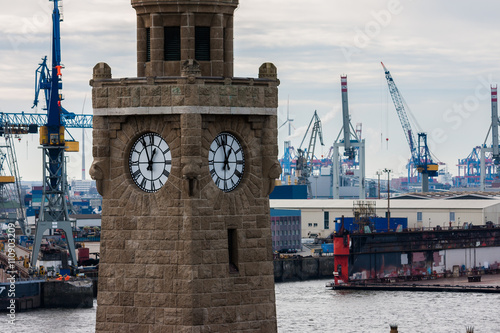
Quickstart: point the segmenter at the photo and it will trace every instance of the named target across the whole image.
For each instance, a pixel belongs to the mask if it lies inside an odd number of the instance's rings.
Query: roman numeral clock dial
[[[137,139],[130,150],[129,159],[129,169],[132,179],[137,186],[144,191],[152,193],[158,191],[167,181],[170,174],[172,161],[170,148],[166,142],[159,134],[150,132],[142,135]]]
[[[240,182],[243,176],[245,163],[244,154],[242,146],[235,136],[226,132],[222,132],[215,137],[211,144],[208,156],[209,168],[210,174],[216,186],[224,192],[229,192],[235,189]]]

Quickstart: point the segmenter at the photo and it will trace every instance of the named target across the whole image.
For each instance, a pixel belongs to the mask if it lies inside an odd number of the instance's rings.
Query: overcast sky
[[[290,115],[294,119],[291,139],[293,147],[298,148],[314,111],[318,112],[323,124],[324,147],[317,148],[316,155],[327,155],[341,128],[341,108],[340,75],[348,76],[349,104],[353,126],[362,122],[362,134],[367,146],[366,160],[367,176],[374,177],[376,171],[385,168],[394,170],[395,175],[404,175],[409,149],[387,88],[381,61],[387,66],[420,127],[413,130],[427,132],[432,152],[454,175],[458,175],[457,160],[468,156],[472,149],[484,142],[491,122],[490,85],[499,81],[500,45],[498,41],[500,2],[491,0],[480,1],[378,0],[338,1],[332,0],[247,0],[241,2],[235,13],[235,77],[258,77],[258,66],[265,62],[272,62],[277,66],[280,83],[279,124],[286,120],[288,98]],[[64,101],[65,108],[73,112],[91,114],[91,90],[88,84],[94,64],[103,61],[111,65],[113,77],[136,77],[135,12],[127,0],[64,0],[64,20],[61,24]],[[45,0],[3,2],[0,17],[0,112],[31,112],[34,94],[34,72],[43,55],[50,55],[51,13],[52,2]],[[16,146],[20,171],[24,180],[42,180],[41,155],[37,136],[24,136]],[[69,165],[69,178],[81,179],[81,155],[71,153]],[[86,130],[86,170],[91,164],[91,130]],[[284,140],[289,136],[285,125],[279,132],[280,156]],[[81,141],[81,129],[71,132],[76,139]]]

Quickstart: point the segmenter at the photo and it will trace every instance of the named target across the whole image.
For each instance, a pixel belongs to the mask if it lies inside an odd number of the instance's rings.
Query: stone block
[[[181,321],[180,310],[176,309],[178,308],[165,308],[164,311],[164,317],[163,315],[165,325],[179,325]]]
[[[149,307],[147,308],[138,308],[138,314],[137,319],[138,317],[138,322],[142,324],[154,324],[155,322],[155,311],[152,311]]]
[[[96,109],[104,108],[108,108],[108,98],[97,98],[93,100],[93,108]]]
[[[245,234],[246,238],[260,238],[262,237],[262,233],[260,229],[248,229],[250,230],[246,230]]]
[[[104,291],[99,293],[99,304],[106,305],[114,305],[119,303],[120,292],[110,292]]]
[[[127,323],[137,323],[138,321],[138,308],[136,307],[131,306],[127,306],[125,307],[124,308],[124,322]]]
[[[150,307],[151,305],[151,294],[149,293],[135,293],[134,296],[134,307],[140,308],[141,307]]]
[[[154,307],[160,307],[162,308],[167,307],[171,304],[168,303],[168,295],[161,293],[153,293],[151,297],[151,306]]]
[[[129,332],[140,333],[150,333],[149,326],[149,324],[130,324],[129,328]]]

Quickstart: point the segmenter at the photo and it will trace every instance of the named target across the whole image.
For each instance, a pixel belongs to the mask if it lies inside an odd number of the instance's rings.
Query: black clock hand
[[[142,142],[145,150],[146,152],[148,163],[150,162],[149,153],[148,155],[147,146],[144,138],[142,138]]]
[[[225,147],[223,144],[222,147],[224,154],[224,159],[223,170],[225,170],[226,166],[228,163],[228,157],[226,153]]]
[[[228,152],[226,160],[227,169],[229,172],[230,168],[229,163],[229,158],[231,154],[232,150],[231,147],[229,151],[230,152]]]
[[[148,165],[147,170],[153,171],[152,169],[153,163],[153,159],[156,152],[156,148],[154,148],[152,152],[151,158],[148,162]]]

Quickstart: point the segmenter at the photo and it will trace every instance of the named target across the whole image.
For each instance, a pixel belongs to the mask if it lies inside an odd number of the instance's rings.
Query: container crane
[[[354,181],[358,178],[359,190],[359,199],[363,199],[366,197],[365,184],[365,141],[361,139],[361,127],[354,129],[351,123],[348,105],[348,99],[347,76],[342,74],[341,79],[342,111],[343,115],[343,125],[333,145],[333,151],[331,177],[332,198],[337,199],[341,198],[341,187],[347,188],[346,183],[348,179]],[[345,160],[342,160],[339,154],[339,150],[342,146],[344,153]],[[356,177],[354,171],[350,167],[354,167],[357,163],[358,167]],[[342,166],[350,166],[348,171],[345,167]],[[340,138],[343,132],[343,139]]]
[[[418,133],[418,143],[415,139],[415,136],[408,118],[403,99],[389,71],[381,61],[384,70],[389,90],[399,118],[407,141],[409,146],[411,155],[409,168],[411,168],[413,165],[422,176],[422,192],[428,192],[429,188],[428,181],[428,177],[434,177],[438,175],[438,164],[433,162],[430,152],[427,145],[427,133]],[[410,180],[410,174],[408,177],[408,183]]]
[[[500,163],[500,152],[498,132],[499,120],[498,114],[497,97],[497,85],[491,85],[491,116],[492,122],[484,143],[481,149],[480,162],[480,190],[485,192],[485,186],[486,168],[485,157],[487,152],[492,153],[492,158],[497,174]],[[488,148],[486,142],[488,138],[490,131],[492,135],[492,142],[491,147]]]
[[[324,145],[323,140],[321,121],[316,110],[311,120],[301,143],[297,150],[297,154],[296,171],[298,179],[298,184],[304,185],[308,185],[308,196],[311,197],[312,193],[311,182],[310,184],[309,178],[312,173],[312,161],[314,157],[314,153],[316,145],[318,135],[320,140],[321,145]],[[302,146],[305,140],[310,129],[311,129],[311,134],[307,151],[303,150]]]

